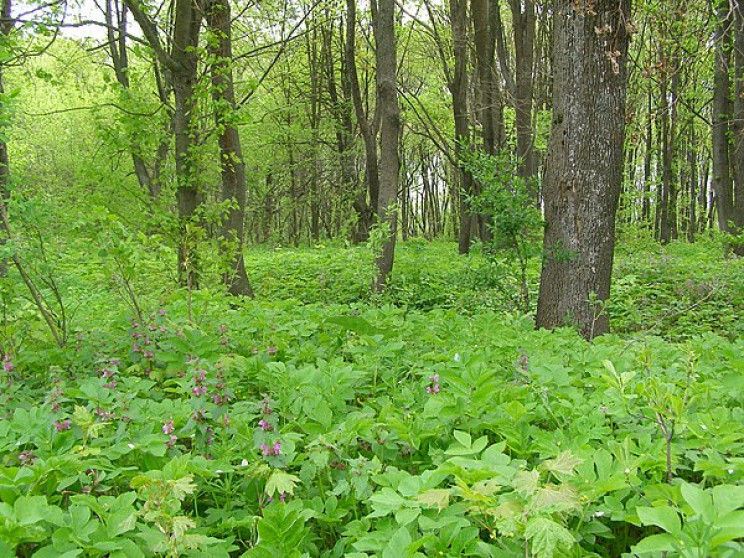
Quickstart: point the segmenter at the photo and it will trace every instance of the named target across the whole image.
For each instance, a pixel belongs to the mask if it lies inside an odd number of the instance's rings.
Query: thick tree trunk
[[[545,214],[544,261],[541,276],[536,327],[552,328],[570,324],[576,325],[583,336],[589,339],[609,330],[609,320],[601,304],[609,298],[615,235],[615,218],[622,179],[625,116],[626,60],[629,40],[630,0],[558,0],[555,5],[553,122],[544,185]]]
[[[221,242],[229,267],[223,275],[223,281],[231,295],[255,296],[246,271],[243,254],[244,244],[244,228],[246,197],[246,178],[240,136],[232,118],[236,108],[232,70],[231,22],[229,0],[212,0],[206,15],[211,36],[208,45],[212,59],[211,75],[215,122],[218,132],[222,184],[221,201],[231,202],[220,231]]]
[[[397,199],[399,168],[400,109],[398,104],[396,72],[397,64],[394,26],[395,0],[376,0],[372,0],[376,51],[378,100],[381,113],[380,148],[380,184],[378,217],[381,224],[388,227],[388,234],[383,246],[381,254],[376,261],[378,272],[373,288],[377,292],[384,290],[393,266],[394,254],[397,231]],[[378,1],[376,13],[373,6]]]

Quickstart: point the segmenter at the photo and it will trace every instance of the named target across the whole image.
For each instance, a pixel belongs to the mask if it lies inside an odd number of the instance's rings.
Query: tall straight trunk
[[[450,0],[450,13],[454,58],[454,71],[448,86],[452,96],[452,103],[455,126],[455,149],[458,162],[462,151],[468,143],[470,126],[467,100],[468,94],[467,57],[468,50],[467,33],[467,0]],[[459,206],[460,216],[458,250],[461,255],[469,253],[474,216],[472,216],[465,198],[473,193],[473,182],[471,174],[458,165],[458,173],[461,193]]]
[[[536,157],[534,150],[532,108],[533,98],[533,69],[536,21],[535,6],[533,0],[510,0],[509,4],[511,9],[514,32],[514,41],[515,51],[514,92],[515,123],[517,140],[517,154],[520,160],[518,168],[518,175],[526,179],[532,179],[537,173]],[[533,188],[533,199],[538,200],[536,184]]]
[[[697,201],[698,197],[697,192],[698,183],[699,179],[698,174],[698,160],[697,153],[695,149],[696,139],[694,132],[694,128],[691,128],[690,137],[690,143],[688,147],[688,165],[689,173],[688,182],[689,207],[687,223],[687,241],[694,244],[697,224]]]
[[[729,72],[732,55],[731,15],[728,0],[718,0],[717,11],[717,20],[714,39],[715,47],[714,84],[712,114],[711,138],[713,171],[713,188],[715,193],[718,222],[720,230],[724,232],[733,232],[731,225],[734,219],[733,181],[731,170],[729,143],[733,110]]]
[[[236,296],[243,295],[253,297],[254,293],[246,272],[243,253],[244,247],[244,228],[246,197],[246,178],[240,137],[233,118],[236,108],[232,69],[232,59],[231,22],[229,0],[212,0],[205,16],[212,36],[207,43],[212,59],[211,75],[215,122],[218,132],[222,185],[221,198],[222,202],[231,202],[220,231],[221,242],[229,267],[223,275],[223,281],[231,294]]]
[[[732,133],[732,153],[731,160],[733,167],[732,172],[734,179],[734,206],[733,221],[738,233],[744,232],[744,1],[740,0],[733,5],[734,61],[733,122],[731,127]],[[735,253],[740,256],[744,256],[744,244],[738,244],[733,247]]]
[[[649,90],[648,99],[648,113],[646,127],[644,162],[642,194],[641,220],[647,227],[650,220],[650,191],[651,169],[652,155],[653,135],[653,120],[651,115],[652,109],[652,95]]]
[[[473,22],[478,93],[477,94],[479,119],[482,131],[483,147],[485,152],[493,155],[495,151],[497,119],[495,115],[499,112],[500,100],[497,93],[498,83],[494,78],[494,51],[495,39],[491,27],[490,9],[494,9],[489,0],[471,0],[471,17]]]
[[[358,242],[364,242],[368,237],[373,215],[379,213],[380,206],[379,202],[380,180],[378,165],[377,144],[377,129],[375,116],[369,117],[365,110],[360,87],[356,63],[356,0],[346,0],[347,10],[347,24],[345,46],[345,57],[346,73],[357,121],[364,144],[365,150],[365,175],[367,187],[367,192],[362,191],[355,198],[354,207],[359,219],[357,230],[353,239]]]
[[[394,30],[395,10],[395,0],[372,0],[374,33],[376,49],[377,75],[377,93],[381,118],[380,135],[380,183],[378,217],[381,224],[388,227],[387,236],[382,248],[382,252],[376,261],[378,272],[373,288],[377,292],[384,290],[393,267],[394,254],[397,231],[397,202],[399,167],[400,108],[398,103],[396,74],[397,66],[395,34]]]
[[[6,141],[6,133],[0,134],[0,202],[1,203],[4,213],[10,196],[10,172],[8,148]],[[0,15],[0,40],[5,41],[9,40],[9,36],[13,29],[15,22],[12,16],[12,0],[2,0]],[[4,66],[0,62],[0,121],[5,122],[7,117],[8,108],[5,104],[4,71]],[[0,258],[0,277],[7,277],[9,263],[6,257]],[[10,235],[10,231],[8,229],[0,238],[0,247],[4,248]]]
[[[336,149],[339,157],[342,188],[344,192],[358,192],[358,181],[354,167],[353,132],[351,89],[348,72],[345,71],[345,62],[342,56],[342,65],[340,78],[341,82],[340,93],[337,83],[332,44],[333,26],[332,22],[321,30],[323,45],[323,55],[325,71],[325,81],[331,108],[335,121],[335,129]],[[357,243],[365,240],[368,234],[369,222],[369,216],[365,215],[366,197],[362,191],[361,204],[354,206],[360,221],[354,239]],[[344,26],[342,21],[339,27],[342,43],[344,35]]]
[[[626,63],[629,38],[630,0],[555,0],[553,122],[544,185],[545,215],[544,260],[541,275],[536,326],[553,328],[569,324],[576,325],[583,336],[590,339],[609,330],[609,319],[601,305],[609,298],[615,235],[615,218],[622,180],[625,119]]]

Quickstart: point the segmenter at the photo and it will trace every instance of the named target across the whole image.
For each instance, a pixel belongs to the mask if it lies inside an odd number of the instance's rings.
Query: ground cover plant
[[[238,302],[214,290],[169,290],[168,262],[160,264],[145,246],[154,239],[98,239],[98,259],[82,266],[77,246],[67,245],[49,265],[68,313],[67,347],[57,348],[9,275],[5,285],[0,436],[0,556],[208,556],[286,557],[552,556],[741,556],[744,551],[744,439],[741,263],[723,259],[715,245],[621,248],[612,307],[618,331],[587,343],[572,330],[534,331],[533,319],[516,311],[520,301],[518,286],[510,299],[503,283],[484,284],[485,271],[504,264],[474,252],[469,258],[451,259],[452,244],[417,241],[400,246],[391,290],[380,299],[368,294],[371,254],[366,248],[336,246],[251,251],[246,259],[255,277],[257,299]],[[685,282],[707,291],[678,291]],[[124,253],[131,270],[115,265]]]

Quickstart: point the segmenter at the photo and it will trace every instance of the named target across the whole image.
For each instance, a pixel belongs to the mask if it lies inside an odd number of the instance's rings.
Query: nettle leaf
[[[184,535],[190,528],[194,528],[196,524],[191,518],[184,516],[177,516],[172,519],[172,524],[171,528],[174,539],[181,539]]]
[[[580,508],[579,496],[577,490],[573,487],[567,484],[555,485],[550,484],[543,487],[538,488],[533,502],[534,508],[538,509],[549,508],[556,511],[575,509]]]
[[[444,509],[448,507],[451,494],[451,489],[431,489],[419,494],[416,498],[417,501],[427,507],[436,507],[440,512]]]
[[[533,517],[528,522],[525,529],[525,538],[531,543],[532,555],[536,558],[553,558],[560,547],[570,547],[574,544],[575,540],[570,531],[561,525],[550,519],[545,517]]]
[[[541,469],[546,470],[555,474],[573,475],[577,466],[581,465],[585,461],[582,458],[575,456],[569,451],[564,451],[554,459],[548,460],[541,464]]]
[[[268,479],[265,490],[266,494],[270,496],[285,494],[293,495],[295,487],[301,480],[297,476],[286,473],[280,470],[275,470]]]
[[[186,496],[194,493],[196,486],[193,482],[193,478],[190,476],[186,476],[173,481],[168,481],[170,485],[172,496],[182,502]]]
[[[523,495],[530,496],[536,492],[539,486],[539,473],[536,469],[531,471],[520,471],[516,476],[512,484],[515,490]]]
[[[681,529],[681,521],[677,512],[669,506],[662,506],[658,507],[638,507],[636,511],[643,526],[653,525],[658,526],[674,536],[679,536]]]

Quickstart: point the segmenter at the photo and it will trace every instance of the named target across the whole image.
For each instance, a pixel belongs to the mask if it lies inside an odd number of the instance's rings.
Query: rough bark
[[[585,338],[591,338],[609,330],[609,320],[601,305],[609,296],[615,236],[615,218],[622,179],[625,115],[626,63],[629,38],[630,0],[559,0],[555,4],[553,122],[544,184],[545,218],[544,259],[541,277],[536,326],[542,328],[552,328],[574,324]]]
[[[232,53],[231,22],[229,0],[212,0],[206,14],[206,19],[211,35],[208,45],[212,61],[211,68],[212,94],[214,106],[214,114],[220,152],[220,165],[222,182],[221,197],[222,202],[230,202],[220,230],[221,246],[229,266],[221,279],[233,296],[255,296],[245,268],[243,252],[244,248],[244,228],[246,197],[246,180],[242,149],[239,133],[234,121],[234,115],[236,108],[232,69]]]
[[[380,141],[380,183],[378,216],[380,223],[388,228],[388,233],[382,248],[382,252],[376,261],[378,272],[373,288],[377,292],[384,290],[393,266],[394,254],[397,231],[397,201],[399,166],[400,109],[398,102],[396,72],[397,67],[395,34],[394,30],[395,0],[377,0],[372,0],[377,69],[377,93],[381,118]],[[377,9],[373,9],[378,1]]]

